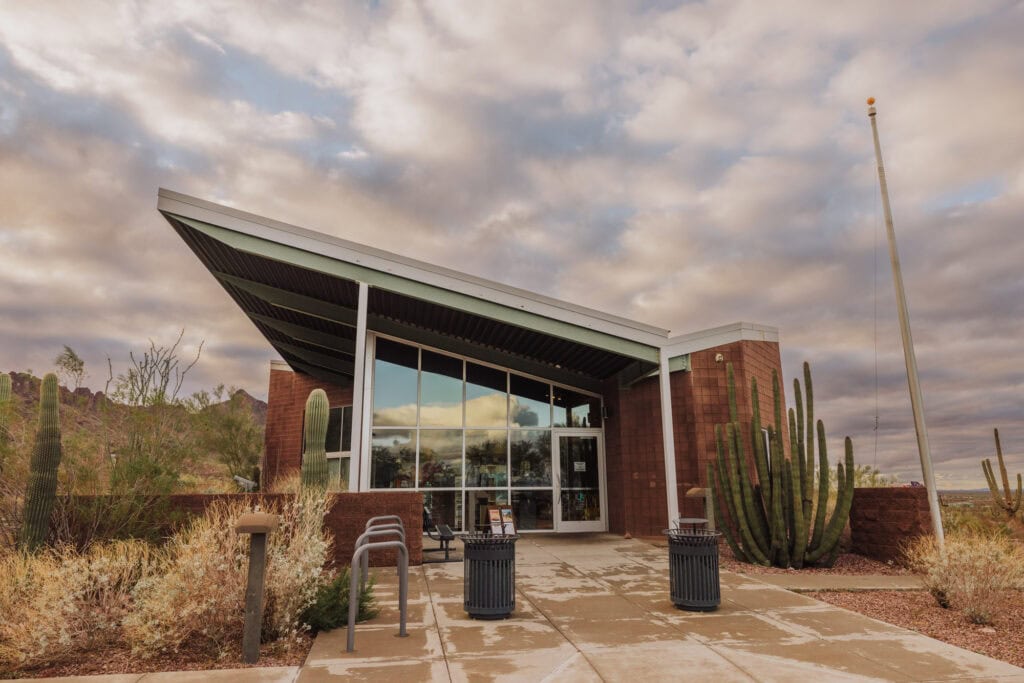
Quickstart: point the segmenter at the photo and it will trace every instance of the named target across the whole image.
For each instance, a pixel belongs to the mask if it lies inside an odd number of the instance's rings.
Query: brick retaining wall
[[[883,488],[855,488],[850,517],[853,552],[883,561],[902,561],[901,545],[920,536],[931,534],[932,526],[926,487],[887,487]]]
[[[406,541],[411,565],[422,564],[423,536],[423,497],[421,493],[408,491],[394,492],[336,493],[324,520],[325,526],[332,532],[334,539],[333,553],[328,558],[329,565],[349,565],[356,540],[363,531],[366,520],[377,515],[396,514],[402,518],[406,533]],[[216,500],[250,500],[254,504],[260,499],[268,501],[282,501],[290,498],[292,494],[175,494],[167,497],[172,513],[181,512],[188,516],[199,515]],[[385,551],[371,555],[371,563],[375,566],[396,565],[396,551]],[[171,533],[169,527],[160,533]]]

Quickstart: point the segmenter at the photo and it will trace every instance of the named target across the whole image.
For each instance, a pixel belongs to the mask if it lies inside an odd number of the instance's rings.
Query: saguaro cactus
[[[1001,448],[998,429],[994,429],[994,434],[997,456],[1004,492],[1002,496],[1000,495],[990,459],[982,460],[982,466],[990,491],[995,502],[1000,507],[1012,518],[1020,510],[1022,498],[1022,478],[1020,473],[1017,474],[1017,486],[1016,495],[1013,497]]]
[[[809,365],[804,363],[806,404],[799,380],[794,380],[795,408],[788,411],[790,457],[786,457],[781,431],[783,410],[777,373],[773,372],[774,426],[769,426],[767,444],[763,436],[759,396],[756,379],[751,382],[752,417],[750,439],[753,446],[754,473],[749,468],[736,407],[734,374],[731,364],[726,366],[730,417],[729,424],[716,426],[718,460],[708,464],[708,483],[714,502],[716,520],[734,554],[745,562],[799,568],[807,564],[832,564],[838,552],[838,541],[849,515],[853,494],[853,453],[851,440],[847,437],[845,443],[845,464],[837,464],[838,498],[832,517],[826,520],[829,486],[829,470],[824,428],[821,419],[814,423],[812,385]],[[815,482],[814,446],[815,434],[818,442],[818,468]],[[816,507],[813,501],[815,483],[818,498]]]
[[[311,392],[306,402],[304,432],[304,449],[301,467],[301,483],[303,488],[310,487],[326,489],[328,485],[328,472],[325,445],[329,413],[329,406],[327,396],[323,390],[318,388]]]
[[[50,519],[57,488],[57,476],[62,454],[59,409],[58,381],[55,374],[49,373],[43,378],[41,386],[38,429],[31,458],[29,479],[26,493],[24,516],[20,538],[21,547],[28,550],[34,550],[44,543],[48,533]]]
[[[2,472],[4,464],[5,450],[10,440],[9,430],[10,414],[12,403],[11,399],[12,391],[12,383],[10,375],[5,373],[0,375],[0,472]]]

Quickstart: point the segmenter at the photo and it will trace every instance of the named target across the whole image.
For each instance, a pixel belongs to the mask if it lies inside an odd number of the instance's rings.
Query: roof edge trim
[[[453,289],[475,297],[622,337],[657,348],[663,345],[669,334],[668,330],[556,299],[371,247],[172,191],[161,187],[158,192],[158,210],[225,228],[240,233],[273,241],[354,264],[446,289]]]
[[[779,328],[747,322],[738,322],[671,338],[667,342],[664,347],[671,358],[739,341],[750,341],[779,342]]]

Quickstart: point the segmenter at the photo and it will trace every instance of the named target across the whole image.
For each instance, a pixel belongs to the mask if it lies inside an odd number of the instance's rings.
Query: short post
[[[235,529],[240,534],[250,534],[250,551],[247,583],[245,597],[245,608],[242,650],[244,663],[253,664],[257,662],[259,654],[262,616],[266,558],[266,545],[267,535],[278,527],[278,516],[266,513],[248,513],[239,517]]]
[[[713,504],[713,498],[709,495],[709,490],[704,488],[694,487],[688,490],[685,495],[688,498],[701,498],[703,501],[705,517],[707,521],[707,529],[710,531],[716,531],[715,518]]]

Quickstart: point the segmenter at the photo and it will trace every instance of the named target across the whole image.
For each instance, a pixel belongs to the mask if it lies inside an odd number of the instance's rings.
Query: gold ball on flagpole
[[[867,99],[867,103],[870,107],[870,105],[874,105],[875,101],[875,99],[874,97],[870,97],[868,98]]]

